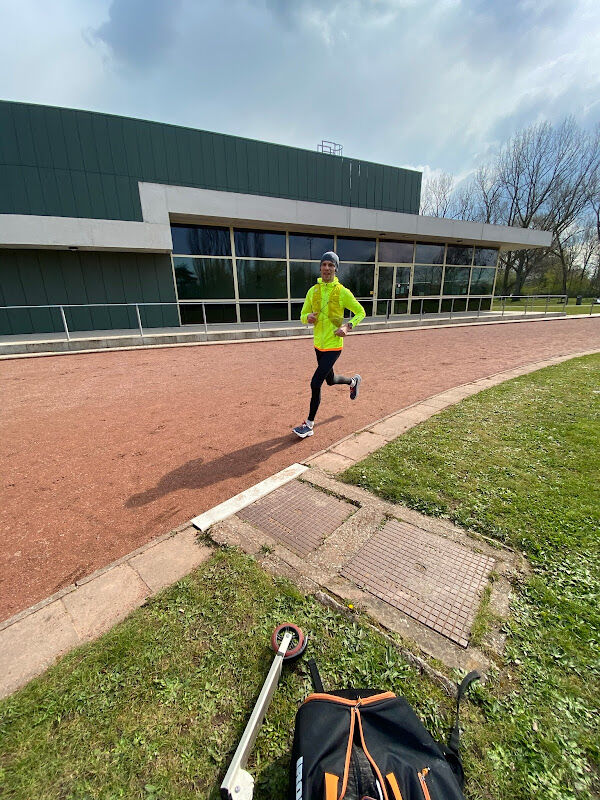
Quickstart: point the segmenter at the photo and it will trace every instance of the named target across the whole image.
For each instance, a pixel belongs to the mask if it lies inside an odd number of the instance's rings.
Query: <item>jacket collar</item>
[[[337,276],[335,276],[333,281],[327,283],[323,281],[322,277],[317,278],[317,283],[318,283],[326,287],[328,287],[326,286],[332,287],[337,284],[339,284],[339,280]]]

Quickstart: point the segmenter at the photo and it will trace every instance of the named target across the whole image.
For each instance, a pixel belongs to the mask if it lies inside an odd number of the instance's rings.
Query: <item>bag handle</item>
[[[319,672],[315,660],[311,658],[307,663],[309,668],[314,691],[317,693],[323,693],[324,691],[323,686]]]
[[[459,758],[460,731],[459,730],[459,719],[460,703],[465,693],[471,684],[475,681],[481,679],[481,675],[477,670],[473,670],[465,676],[458,687],[456,706],[455,722],[448,741],[448,748]]]

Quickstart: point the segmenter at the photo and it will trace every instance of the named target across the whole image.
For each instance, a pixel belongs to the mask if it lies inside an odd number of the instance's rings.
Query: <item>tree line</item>
[[[571,116],[555,127],[549,122],[534,124],[520,131],[505,143],[489,163],[481,165],[469,179],[458,183],[452,175],[443,173],[431,177],[424,182],[420,214],[544,230],[552,232],[552,243],[548,249],[510,251],[501,254],[495,294],[552,293],[591,296],[600,296],[600,124],[591,132],[581,128]]]

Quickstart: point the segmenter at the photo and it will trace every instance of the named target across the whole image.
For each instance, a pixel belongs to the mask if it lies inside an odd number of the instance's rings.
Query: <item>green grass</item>
[[[546,299],[530,297],[527,301],[527,313],[561,312],[565,313],[565,307],[564,303],[559,304],[551,299],[546,307]],[[600,313],[600,304],[595,304],[595,298],[584,298],[581,305],[575,305],[575,298],[569,298],[566,308],[567,315],[586,314],[595,314]],[[501,311],[504,306],[506,312],[514,311],[524,312],[526,303],[524,299],[512,302],[508,298],[504,301],[494,298],[492,305],[492,311]]]
[[[28,800],[103,798],[163,798],[217,798],[219,786],[271,664],[270,635],[277,623],[291,619],[311,634],[307,653],[317,659],[326,689],[355,686],[393,687],[407,695],[433,733],[443,738],[452,719],[452,702],[405,663],[394,646],[357,620],[346,618],[300,595],[288,582],[270,579],[252,559],[232,550],[223,550],[181,583],[154,599],[98,641],[73,652],[42,677],[0,704],[0,797]],[[248,767],[257,780],[256,799],[284,798],[295,711],[311,689],[306,663],[302,661],[285,669]]]
[[[505,656],[496,684],[480,693],[486,721],[467,730],[467,770],[478,782],[470,791],[472,797],[587,799],[600,789],[598,775],[600,735],[600,355],[577,359],[505,383],[468,399],[419,426],[350,469],[342,477],[395,502],[402,502],[427,514],[443,516],[525,552],[533,567],[532,577],[517,587]]]

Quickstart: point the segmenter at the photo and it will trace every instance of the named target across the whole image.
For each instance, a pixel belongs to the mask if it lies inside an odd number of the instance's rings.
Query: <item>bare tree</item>
[[[445,173],[430,178],[425,184],[421,213],[519,227],[540,229],[552,232],[552,244],[548,251],[509,251],[501,255],[499,266],[501,277],[497,284],[503,293],[521,294],[526,280],[531,277],[541,278],[545,268],[560,266],[562,292],[566,294],[573,271],[579,269],[581,254],[578,249],[584,218],[591,209],[594,216],[596,235],[600,242],[600,126],[591,134],[584,132],[570,116],[555,128],[548,122],[532,125],[516,133],[501,149],[492,162],[479,168],[471,180],[457,188],[453,177]],[[597,279],[600,283],[600,261],[596,265]],[[599,256],[592,254],[592,261]]]
[[[422,192],[420,213],[423,215],[437,217],[447,217],[451,202],[451,198],[455,183],[454,177],[448,173],[439,173],[441,174],[429,176],[426,180]]]

